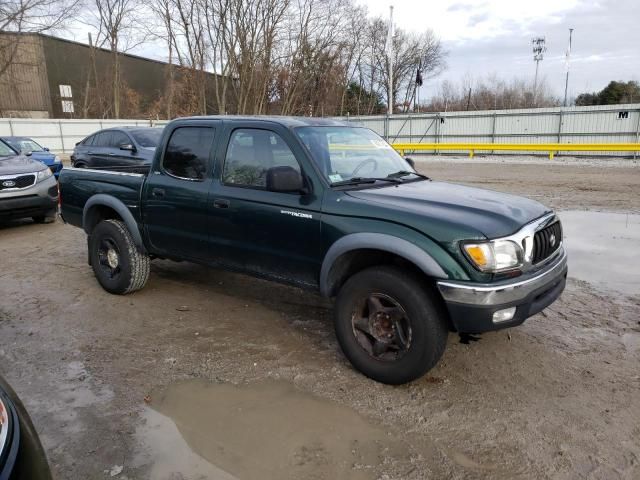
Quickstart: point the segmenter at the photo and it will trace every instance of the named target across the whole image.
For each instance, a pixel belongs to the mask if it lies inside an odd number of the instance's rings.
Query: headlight
[[[48,178],[52,176],[53,174],[49,168],[45,168],[47,169],[39,171],[37,173],[37,181],[39,182]]]
[[[493,240],[493,241],[478,243],[467,243],[463,244],[463,250],[467,257],[475,267],[484,272],[498,272],[515,268],[522,264],[523,254],[522,248],[514,242],[509,240]]]
[[[57,155],[55,155],[54,159],[54,163],[56,164],[61,163],[61,160],[59,156]]]

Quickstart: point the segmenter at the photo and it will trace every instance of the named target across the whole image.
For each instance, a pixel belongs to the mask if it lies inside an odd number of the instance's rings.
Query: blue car
[[[63,167],[60,157],[49,151],[49,148],[43,147],[31,138],[20,136],[6,136],[0,138],[18,152],[28,156],[43,163],[48,166],[56,178],[57,178]]]

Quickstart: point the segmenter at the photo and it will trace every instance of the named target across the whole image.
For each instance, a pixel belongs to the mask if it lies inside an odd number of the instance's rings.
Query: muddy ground
[[[620,217],[617,234],[608,234],[607,214],[581,224],[582,212],[567,212],[567,245],[582,263],[559,301],[518,328],[483,335],[476,341],[462,343],[453,333],[441,363],[423,379],[401,387],[378,385],[354,371],[339,350],[331,326],[331,304],[313,295],[288,287],[184,263],[155,261],[147,288],[128,297],[111,296],[100,289],[87,262],[83,231],[62,224],[36,225],[24,220],[0,227],[0,371],[23,398],[40,433],[56,479],[74,479],[325,478],[421,479],[425,478],[640,478],[640,296],[637,286],[638,254],[620,255],[621,248],[639,248],[635,215]],[[481,159],[470,163],[447,160],[420,163],[421,170],[434,177],[530,196],[562,211],[579,210],[640,213],[640,168],[636,165],[594,166],[564,163],[483,163]],[[589,248],[571,241],[586,231],[622,246],[614,261],[604,251],[589,262]],[[614,268],[631,271],[619,290],[606,277]]]

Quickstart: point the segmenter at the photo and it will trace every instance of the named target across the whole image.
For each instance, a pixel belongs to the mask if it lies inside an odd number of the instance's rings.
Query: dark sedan
[[[77,144],[71,157],[72,166],[76,168],[111,169],[115,168],[133,171],[146,171],[149,167],[162,133],[163,128],[143,127],[122,127],[101,130],[87,137]]]
[[[0,376],[0,480],[51,480],[51,475],[46,456],[35,429],[23,405],[9,385]]]

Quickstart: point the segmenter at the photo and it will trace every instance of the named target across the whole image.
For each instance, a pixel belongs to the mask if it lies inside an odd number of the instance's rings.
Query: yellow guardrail
[[[538,144],[518,144],[496,143],[396,143],[391,146],[402,155],[407,151],[456,151],[460,150],[465,151],[469,151],[469,157],[473,158],[475,151],[535,151],[548,152],[550,159],[553,159],[555,154],[560,151],[605,152],[640,152],[640,143],[595,143],[573,144],[552,143]]]

